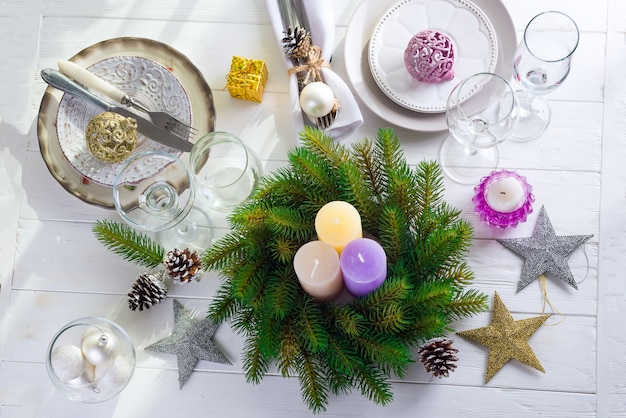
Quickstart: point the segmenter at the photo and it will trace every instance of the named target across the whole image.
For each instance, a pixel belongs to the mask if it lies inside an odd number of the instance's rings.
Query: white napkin
[[[324,130],[327,134],[332,135],[336,140],[351,134],[363,123],[363,118],[355,98],[346,84],[332,69],[323,67],[322,73],[328,86],[332,89],[340,106],[334,123]],[[335,26],[331,0],[301,0],[305,8],[310,27],[311,38],[314,44],[321,48],[324,60],[329,63],[333,48],[335,33]],[[280,50],[283,51],[283,45],[284,29],[277,0],[265,0],[269,15]],[[300,108],[296,74],[290,76],[290,93],[292,108],[292,115],[296,130],[300,131],[304,127],[303,114]],[[287,69],[293,66],[290,59],[284,54]]]

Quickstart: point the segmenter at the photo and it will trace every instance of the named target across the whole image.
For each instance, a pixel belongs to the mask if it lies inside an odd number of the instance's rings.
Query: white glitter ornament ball
[[[54,371],[60,380],[66,383],[78,378],[85,372],[86,366],[86,362],[84,357],[80,348],[74,345],[69,344],[67,345],[60,346],[51,353],[51,364]]]
[[[119,352],[119,343],[117,337],[109,332],[97,331],[95,332],[87,333],[83,338],[81,345],[82,352],[86,360],[91,364],[95,366],[107,365]]]
[[[125,357],[121,356],[117,356],[110,366],[109,368],[105,365],[95,367],[96,384],[99,389],[104,392],[116,390],[125,385],[129,380],[133,372],[133,367]]]
[[[306,85],[301,91],[299,100],[302,110],[309,116],[315,118],[326,116],[333,108],[335,101],[335,97],[331,88],[323,82],[313,82]]]
[[[77,377],[73,379],[66,382],[68,385],[76,387],[84,387],[91,386],[95,379],[95,366],[90,364],[85,361],[85,368],[81,374]]]

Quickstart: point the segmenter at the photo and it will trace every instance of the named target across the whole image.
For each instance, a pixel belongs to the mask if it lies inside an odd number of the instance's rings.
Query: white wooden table
[[[170,334],[173,327],[172,298],[203,316],[218,285],[215,275],[206,275],[201,283],[171,288],[167,300],[145,312],[130,312],[125,295],[140,269],[106,250],[90,232],[95,219],[120,220],[115,212],[84,203],[65,192],[50,175],[40,155],[36,130],[37,110],[46,86],[38,72],[96,42],[119,36],[149,37],[168,44],[186,54],[201,70],[214,93],[218,128],[238,135],[259,153],[267,171],[284,164],[287,150],[295,144],[295,131],[289,117],[288,82],[263,2],[254,0],[206,1],[135,0],[69,1],[2,0],[0,10],[0,247],[0,417],[279,417],[311,416],[301,399],[298,381],[270,374],[257,386],[246,383],[241,370],[242,339],[224,323],[214,337],[234,364],[230,366],[201,361],[182,390],[178,389],[176,356],[147,352],[144,347]],[[529,342],[546,370],[544,374],[512,361],[487,384],[483,384],[487,349],[455,336],[460,358],[457,370],[447,379],[431,379],[416,362],[404,380],[393,382],[394,402],[386,407],[376,406],[356,393],[331,399],[327,414],[345,417],[379,416],[548,417],[626,417],[626,336],[622,321],[626,311],[625,283],[626,181],[623,168],[626,157],[626,55],[626,3],[622,0],[505,0],[519,35],[528,20],[538,12],[555,8],[571,15],[581,27],[581,39],[570,76],[561,88],[549,96],[553,112],[552,124],[540,140],[524,144],[505,142],[500,147],[503,168],[519,170],[534,187],[537,202],[527,223],[500,235],[479,224],[471,205],[472,187],[447,183],[446,200],[463,210],[463,216],[475,224],[475,241],[468,258],[477,278],[474,286],[490,295],[497,291],[516,319],[539,315],[543,307],[538,281],[516,294],[522,259],[501,246],[494,238],[530,236],[541,204],[546,206],[557,234],[595,234],[591,240],[572,254],[569,265],[578,281],[585,277],[578,291],[548,279],[550,301],[567,317],[560,325],[541,327]],[[64,324],[82,316],[102,316],[114,320],[128,331],[137,348],[137,367],[129,386],[114,400],[92,405],[70,402],[54,389],[46,374],[45,353],[51,336]],[[271,71],[262,105],[233,99],[223,90],[232,55],[264,59]],[[396,128],[410,162],[435,157],[445,133],[426,134]],[[358,0],[334,1],[337,35],[332,67],[345,77],[343,38]],[[366,121],[351,139],[374,137],[378,128],[390,125],[360,104]],[[490,312],[454,324],[459,331],[489,324]],[[224,218],[215,217],[219,235],[226,230]]]

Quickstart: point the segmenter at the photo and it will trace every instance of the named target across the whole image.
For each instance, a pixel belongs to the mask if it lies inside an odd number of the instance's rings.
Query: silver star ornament
[[[577,235],[557,236],[548,217],[546,210],[542,205],[532,236],[527,238],[498,239],[498,242],[526,259],[523,266],[517,292],[521,290],[545,273],[550,273],[576,289],[578,288],[568,264],[568,258],[575,249],[590,239],[594,235]]]
[[[181,303],[174,299],[174,331],[172,335],[147,346],[146,350],[176,355],[179,374],[179,385],[181,389],[190,376],[199,359],[212,362],[226,364],[232,364],[213,342],[212,338],[219,325],[207,318],[199,320],[194,318],[189,310],[185,309]]]

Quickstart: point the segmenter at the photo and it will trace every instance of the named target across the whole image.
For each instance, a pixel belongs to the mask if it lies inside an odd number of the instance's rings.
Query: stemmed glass
[[[468,77],[455,86],[449,96],[446,105],[446,119],[450,135],[442,144],[439,155],[442,168],[445,174],[453,180],[463,184],[476,184],[484,175],[497,167],[499,160],[497,145],[509,136],[517,118],[517,99],[515,91],[507,81],[498,75],[490,73],[479,73]]]
[[[182,161],[172,155],[157,151],[150,151],[136,154],[125,161],[118,171],[113,186],[113,196],[116,209],[125,222],[137,230],[155,232],[159,242],[167,251],[174,248],[187,248],[203,251],[210,245],[211,239],[212,224],[209,217],[201,208],[194,205],[195,199],[194,179]]]
[[[538,95],[544,95],[559,87],[569,74],[572,56],[577,47],[579,39],[579,32],[576,23],[566,14],[556,11],[548,11],[539,14],[530,20],[525,29],[523,39],[518,46],[513,60],[513,71],[515,79],[524,90],[517,93],[520,100],[519,120],[511,135],[511,139],[519,141],[527,141],[538,138],[546,129],[550,121],[551,113],[548,102]]]

